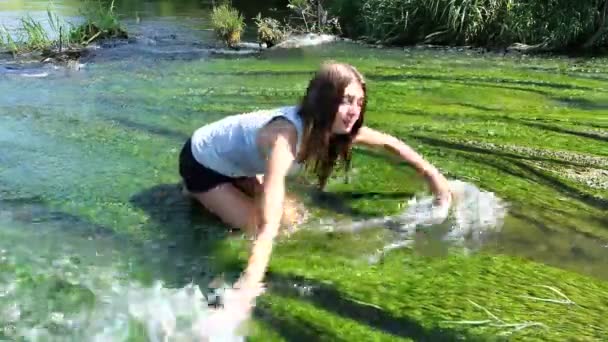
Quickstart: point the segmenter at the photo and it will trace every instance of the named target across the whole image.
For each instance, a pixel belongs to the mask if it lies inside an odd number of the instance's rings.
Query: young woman
[[[248,265],[235,287],[247,289],[251,300],[257,294],[271,254],[273,240],[277,235],[283,214],[286,177],[291,170],[302,165],[316,174],[320,187],[324,186],[334,167],[341,161],[348,170],[353,144],[360,144],[387,149],[405,160],[427,179],[438,205],[449,205],[451,198],[446,179],[436,169],[413,150],[397,138],[363,126],[367,98],[365,81],[361,74],[350,64],[329,63],[323,65],[310,82],[306,93],[299,106],[282,108],[231,116],[199,128],[186,143],[180,155],[180,173],[187,191],[206,208],[232,227],[240,228],[255,237]],[[259,202],[253,199],[259,194]]]

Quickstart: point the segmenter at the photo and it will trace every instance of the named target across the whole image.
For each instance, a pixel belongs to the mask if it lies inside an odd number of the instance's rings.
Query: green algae
[[[584,340],[601,340],[608,333],[604,330],[608,295],[606,283],[517,258],[482,254],[466,256],[456,252],[444,257],[424,257],[409,251],[396,252],[388,256],[382,264],[370,266],[364,258],[353,258],[340,252],[340,247],[353,237],[333,240],[326,240],[324,248],[315,249],[315,258],[303,257],[309,252],[306,239],[286,243],[278,248],[270,273],[270,288],[276,280],[312,285],[311,295],[283,294],[315,305],[318,309],[322,309],[345,316],[376,328],[378,332],[368,335],[363,339],[370,340],[382,337],[382,332],[416,340],[454,340],[458,338],[477,340],[491,339],[508,330],[481,325],[471,328],[448,322],[486,320],[488,316],[468,301],[474,301],[507,322],[536,322],[544,324],[547,328],[530,328],[514,333],[513,338],[529,340],[559,340],[573,338]],[[550,299],[557,297],[553,292],[535,285],[555,286],[576,304],[568,305],[531,300],[524,296],[531,296]],[[282,303],[271,294],[262,303]],[[294,302],[295,315],[300,310]],[[307,319],[314,322],[314,316]]]
[[[129,277],[147,282],[159,277],[176,287],[194,279],[204,287],[217,273],[239,274],[246,258],[247,244],[237,236],[226,237],[220,224],[178,193],[177,155],[184,140],[200,125],[232,113],[297,103],[318,63],[329,58],[354,63],[368,78],[370,99],[366,120],[369,125],[401,137],[451,177],[470,181],[508,200],[512,209],[499,240],[468,257],[456,250],[431,253],[422,244],[413,251],[390,252],[380,264],[370,265],[368,257],[392,238],[388,231],[372,231],[356,235],[312,233],[304,230],[280,241],[271,265],[268,294],[261,298],[253,340],[287,340],[314,335],[327,340],[385,340],[399,338],[407,340],[500,339],[505,329],[485,325],[471,326],[447,322],[488,319],[487,314],[469,302],[474,301],[507,322],[535,321],[548,328],[532,327],[513,333],[510,338],[530,340],[602,340],[606,337],[607,298],[606,271],[608,234],[606,216],[607,191],[567,178],[562,171],[569,167],[607,169],[606,164],[593,164],[592,157],[604,162],[608,152],[604,136],[590,133],[608,128],[608,96],[602,76],[605,61],[556,58],[520,58],[447,51],[370,49],[350,43],[300,50],[287,57],[267,53],[257,58],[193,61],[159,61],[153,65],[112,62],[93,64],[78,78],[0,82],[0,93],[13,94],[10,111],[4,105],[0,141],[1,150],[0,189],[3,198],[39,197],[46,216],[33,209],[33,218],[46,222],[49,211],[66,213],[61,222],[77,216],[77,227],[95,225],[136,245],[158,242],[170,244],[157,273],[146,262],[138,260],[132,270],[124,270]],[[411,168],[383,154],[357,148],[348,184],[338,170],[324,195],[294,184],[293,189],[312,211],[311,231],[320,218],[346,219],[399,213],[405,201],[426,188]],[[555,286],[578,305],[564,305],[530,300],[521,296],[554,298],[552,293],[534,285]],[[281,283],[311,283],[313,294],[303,295],[282,288]],[[206,264],[206,274],[172,266],[179,260],[187,265]],[[78,308],[89,300],[85,292],[72,288],[76,299],[69,305]],[[9,212],[29,212],[31,205],[13,202]],[[17,94],[14,85],[31,92],[28,96]],[[133,326],[133,336],[141,335],[141,329]]]

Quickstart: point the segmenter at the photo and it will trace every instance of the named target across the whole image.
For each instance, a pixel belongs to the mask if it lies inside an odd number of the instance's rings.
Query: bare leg
[[[232,184],[226,183],[218,186],[204,193],[191,193],[191,196],[195,198],[209,211],[220,218],[225,223],[234,228],[239,228],[251,236],[255,235],[258,226],[256,208],[253,198],[248,196]]]
[[[235,186],[250,197],[256,200],[262,194],[263,190],[263,177],[261,174],[260,176],[243,178],[236,180],[234,183]]]
[[[283,209],[282,225],[293,226],[300,222],[304,215],[303,210],[298,204],[298,200],[293,196],[288,195],[290,194],[285,194]],[[263,189],[263,175],[259,175],[255,177],[245,178],[235,182],[235,185],[245,193],[253,198],[255,203],[260,200]]]
[[[261,175],[257,177],[244,178],[237,181],[233,184],[226,183],[218,186],[204,193],[189,193],[189,195],[197,199],[205,208],[218,217],[225,223],[234,228],[241,229],[252,237],[256,232],[260,222],[259,209],[259,202],[263,189],[263,179]],[[298,208],[296,199],[286,194],[282,222],[284,225],[293,226],[298,223],[303,215],[302,210]]]

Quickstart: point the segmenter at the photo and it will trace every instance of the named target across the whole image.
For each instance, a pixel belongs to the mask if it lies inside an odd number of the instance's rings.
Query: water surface
[[[538,58],[481,54],[470,50],[376,49],[345,42],[316,47],[266,52],[253,56],[218,55],[208,20],[209,8],[199,2],[122,2],[116,6],[134,40],[103,45],[82,61],[80,69],[36,62],[18,63],[7,57],[0,62],[0,288],[1,336],[8,338],[50,334],[66,339],[97,334],[113,324],[122,335],[141,338],[143,325],[120,326],[119,306],[100,311],[104,298],[114,303],[130,286],[150,287],[159,280],[168,288],[181,288],[192,281],[206,291],[210,281],[223,274],[229,282],[245,264],[246,242],[237,235],[228,236],[223,226],[179,193],[176,159],[181,145],[198,126],[229,114],[296,103],[319,62],[330,58],[355,64],[369,79],[368,124],[402,138],[454,179],[460,179],[497,194],[509,203],[509,213],[500,232],[462,247],[441,242],[441,234],[422,232],[411,247],[387,253],[380,263],[370,264],[370,256],[400,236],[383,227],[355,234],[319,233],[327,222],[362,219],[399,213],[408,199],[426,188],[410,168],[374,151],[356,150],[349,184],[338,171],[323,196],[308,188],[294,190],[314,215],[302,231],[281,240],[271,264],[269,291],[260,301],[254,339],[294,340],[300,337],[371,339],[489,339],[505,331],[498,327],[453,325],[444,322],[487,319],[483,312],[470,304],[470,299],[511,321],[537,320],[551,328],[516,331],[521,338],[601,340],[606,335],[608,260],[608,121],[605,59]],[[0,20],[11,28],[25,12],[41,20],[46,19],[46,1],[8,1],[0,4]],[[535,284],[555,287],[581,306],[577,307],[523,299],[522,295],[553,298],[557,295]],[[55,1],[59,14],[77,19],[77,1]],[[303,285],[311,291],[293,291],[293,284]],[[75,319],[85,312],[96,312],[87,319]],[[70,316],[79,327],[69,326]]]

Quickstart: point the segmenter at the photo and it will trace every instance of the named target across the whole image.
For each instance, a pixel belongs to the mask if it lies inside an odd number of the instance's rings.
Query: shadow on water
[[[360,218],[365,218],[372,217],[374,214],[352,207],[348,197],[344,197],[337,193],[333,193],[316,190],[311,191],[309,196],[310,200],[307,205],[332,211],[337,214]]]
[[[492,155],[521,160],[541,161],[568,166],[578,166],[584,167],[589,166],[583,163],[576,162],[544,157],[519,154],[511,152],[493,150],[481,147],[468,145],[459,143],[436,138],[414,134],[410,137],[433,146],[437,146],[465,152],[484,154],[488,154]]]
[[[381,200],[385,199],[406,201],[416,195],[412,192],[402,191],[391,192],[361,191],[339,191],[333,192],[313,191],[310,195],[311,200],[309,204],[316,207],[329,210],[335,213],[348,216],[354,219],[364,219],[377,217],[383,214],[381,209],[368,211],[355,208],[352,202],[359,200]]]
[[[479,147],[470,146],[454,142],[447,141],[440,139],[414,135],[413,137],[421,141],[434,146],[438,146],[464,152],[471,152],[488,156],[499,156],[511,165],[509,168],[496,166],[497,160],[494,158],[489,159],[484,163],[489,166],[497,167],[502,171],[521,178],[529,179],[533,179],[540,183],[550,187],[564,195],[598,209],[604,210],[608,208],[608,200],[596,197],[586,193],[567,184],[558,178],[540,170],[531,165],[521,161],[522,159],[535,161],[544,160],[543,158],[529,157],[524,156],[513,153],[499,152],[492,150]],[[552,160],[547,161],[558,162]]]
[[[454,103],[460,106],[474,109],[479,111],[494,112],[502,112],[502,109],[485,106],[477,104],[458,102],[459,103]],[[487,118],[495,118],[495,116],[489,117],[491,116],[487,116]]]
[[[342,215],[346,215],[354,219],[366,219],[386,215],[382,207],[367,210],[357,209],[353,202],[361,200],[392,200],[404,202],[415,196],[415,192],[407,190],[395,191],[381,191],[341,190],[329,191],[321,190],[311,184],[296,184],[292,187],[295,192],[308,200],[306,204],[313,207],[331,211],[331,212]],[[399,168],[407,169],[411,169],[408,164],[390,156],[390,155],[367,149],[357,149],[355,154],[361,155],[381,161],[384,163],[390,163]],[[351,175],[342,181],[349,183]],[[352,166],[356,167],[356,161],[353,161]]]
[[[558,126],[539,123],[530,122],[526,121],[519,121],[524,125],[531,127],[552,131],[558,133],[574,135],[574,136],[592,139],[602,142],[608,142],[608,135],[604,136],[595,133],[572,130]]]
[[[542,87],[560,90],[573,90],[598,91],[595,88],[566,84],[509,79],[474,77],[454,77],[433,75],[415,74],[393,75],[383,75],[371,74],[366,76],[366,79],[378,82],[389,82],[415,80],[419,80],[440,81],[450,83],[455,83],[473,86],[505,89],[506,90],[525,91],[548,97],[553,95],[547,91],[543,91],[534,87],[542,88]],[[281,71],[263,70],[257,71],[241,71],[227,72],[223,71],[213,72],[201,72],[200,74],[208,76],[241,76],[260,77],[269,76],[273,77],[290,76],[311,76],[315,70],[307,71]],[[495,110],[497,109],[480,108],[482,110]]]
[[[401,191],[393,192],[387,192],[367,191],[369,192],[361,191],[340,191],[335,193],[335,195],[341,198],[346,200],[369,199],[405,199],[414,196],[414,192],[405,192]]]
[[[320,308],[334,313],[340,316],[353,320],[377,330],[396,336],[413,339],[417,341],[452,341],[463,340],[474,341],[478,340],[473,336],[469,336],[463,332],[452,329],[447,329],[422,326],[419,322],[406,316],[399,317],[392,314],[375,305],[366,304],[347,297],[332,286],[324,284],[318,281],[298,276],[284,275],[271,272],[268,276],[268,286],[270,293],[289,298],[294,298],[307,301]],[[271,323],[277,318],[265,317],[268,309],[264,305],[256,312],[261,319]],[[288,332],[282,334],[289,341],[305,341],[299,336]],[[294,284],[304,285],[312,289],[309,293],[302,295]],[[314,327],[309,331],[304,331],[302,337],[320,333]]]
[[[152,221],[145,228],[162,237],[163,250],[159,251],[163,258],[173,265],[174,272],[169,279],[164,279],[172,285],[181,287],[191,282],[198,284],[204,292],[208,290],[208,286],[214,277],[223,271],[221,267],[226,261],[217,259],[218,250],[222,242],[232,234],[221,221],[204,210],[203,207],[188,197],[182,194],[180,184],[159,184],[135,194],[130,200],[131,204],[145,211]]]
[[[558,124],[551,124],[536,122],[520,117],[501,114],[481,114],[476,112],[466,111],[448,114],[437,113],[414,109],[412,110],[391,110],[391,113],[408,116],[421,117],[430,120],[442,120],[443,122],[452,121],[465,122],[470,121],[470,122],[486,120],[492,122],[498,122],[503,121],[506,123],[526,126],[534,128],[546,130],[558,133],[575,135],[576,136],[597,140],[601,142],[608,141],[608,135],[603,135],[599,133],[568,129],[557,125],[562,121],[558,119],[541,121],[550,121]],[[446,103],[474,109],[487,112],[499,111],[499,109],[467,103],[458,102],[460,103]],[[604,126],[598,123],[588,122],[576,122],[569,119],[567,123],[588,128],[595,128],[604,130],[608,129],[608,126]],[[559,162],[557,159],[553,162]]]
[[[555,98],[556,101],[561,104],[569,107],[573,107],[584,110],[608,110],[608,103],[600,103],[583,98],[573,98],[567,97],[569,98]]]
[[[454,78],[438,76],[420,75],[368,75],[367,79],[380,82],[390,82],[414,80],[423,80],[438,81],[478,87],[495,88],[509,90],[529,92],[543,96],[550,96],[549,92],[533,88],[521,86],[517,83],[510,85],[496,81],[473,78],[463,78],[465,77]]]
[[[36,224],[35,228],[41,230],[52,226],[51,234],[57,230],[72,237],[78,237],[91,243],[101,240],[111,243],[113,249],[124,252],[131,251],[124,256],[130,259],[135,258],[135,264],[142,266],[150,274],[141,280],[147,281],[150,276],[170,286],[182,287],[191,282],[198,283],[203,291],[208,290],[207,285],[215,275],[213,255],[219,242],[226,238],[228,232],[219,221],[206,214],[195,204],[181,194],[181,190],[176,184],[168,184],[154,187],[137,194],[131,198],[131,203],[145,211],[152,221],[140,228],[153,237],[143,241],[137,240],[126,234],[69,213],[53,209],[41,199],[37,197],[24,197],[0,200],[0,213],[9,212],[11,220],[26,224]],[[46,230],[39,233],[45,234]],[[128,273],[132,271],[122,270]]]
[[[504,115],[495,118],[504,121],[511,123],[522,125],[530,127],[554,132],[564,134],[568,134],[573,135],[579,137],[587,138],[595,140],[602,142],[608,141],[608,136],[597,133],[587,132],[578,130],[574,130],[563,127],[553,124],[548,124],[540,122],[534,122],[528,119],[517,117],[512,117]],[[606,127],[593,123],[573,123],[580,126],[597,127],[595,128],[606,129]]]
[[[242,76],[261,77],[268,76],[272,77],[291,76],[312,76],[316,70],[303,71],[291,70],[272,71],[274,70],[259,70],[261,71],[254,70],[251,71],[239,71],[227,72],[223,71],[211,72],[198,72],[199,75],[212,76]]]
[[[115,117],[117,118],[112,118],[112,120],[125,127],[136,130],[145,132],[150,134],[155,135],[166,137],[174,140],[185,141],[189,138],[188,134],[162,127],[155,126],[137,122],[124,118]]]
[[[325,330],[320,329],[304,321],[295,319],[295,318],[283,315],[279,315],[272,312],[271,308],[267,307],[262,304],[258,304],[254,310],[254,317],[269,326],[288,342],[303,342],[318,341],[321,336],[328,338],[333,341],[341,340],[338,337]]]
[[[0,199],[0,211],[8,211],[11,215],[11,219],[17,222],[28,224],[49,223],[57,225],[59,229],[88,238],[116,237],[116,233],[111,229],[91,222],[75,215],[61,211],[52,209],[43,199],[37,196],[21,197],[7,199]]]
[[[550,211],[552,215],[544,217],[540,220],[524,213],[521,209],[515,206],[510,209],[509,214],[514,217],[534,227],[540,231],[547,234],[558,234],[554,227],[558,227],[583,238],[589,242],[596,246],[601,244],[596,235],[580,229],[576,226],[555,218],[554,215],[558,215],[562,217],[571,217],[571,214],[555,208]],[[461,153],[460,157],[485,166],[496,169],[502,174],[506,174],[525,179],[531,179],[531,175],[526,170],[519,167],[516,162],[508,158],[500,158],[488,155]],[[608,226],[608,219],[604,216],[593,216],[586,219],[596,222],[597,226]],[[528,206],[528,211],[535,211]],[[578,189],[574,189],[575,193],[579,193]],[[531,242],[526,240],[525,243],[528,244]],[[539,207],[538,212],[543,211]],[[597,201],[597,198],[592,199]]]
[[[544,235],[548,237],[561,234],[559,232],[549,226],[551,225],[559,225],[564,226],[564,222],[552,222],[545,217],[541,220],[526,214],[518,210],[511,210],[510,215],[538,229]],[[569,255],[590,265],[599,265],[601,261],[598,257],[593,255],[585,248],[577,245],[576,241],[572,241],[568,250]],[[586,243],[600,244],[600,242],[593,236],[584,232],[579,232],[576,227],[568,226],[568,238],[572,239],[570,232],[575,232],[586,239]],[[522,237],[519,241],[528,246],[529,250],[534,250],[534,247],[538,247],[538,243]],[[559,250],[546,253],[548,255],[559,255]]]
[[[376,75],[375,74],[367,76],[368,79],[378,81],[396,81],[412,79],[421,80],[430,80],[470,84],[491,85],[499,87],[500,84],[514,85],[515,87],[504,86],[505,88],[512,89],[537,92],[541,94],[545,94],[547,93],[534,89],[516,87],[519,86],[524,86],[543,87],[561,90],[574,90],[597,91],[597,88],[576,85],[527,80],[501,78],[497,78],[474,76],[470,77],[462,76],[447,76],[420,74],[388,75]]]
[[[537,180],[538,180],[546,185],[551,187],[562,194],[596,208],[602,210],[608,209],[608,200],[591,195],[567,184],[555,176],[553,176],[536,168],[531,165],[518,161],[513,160],[512,163],[524,170],[535,176]]]

